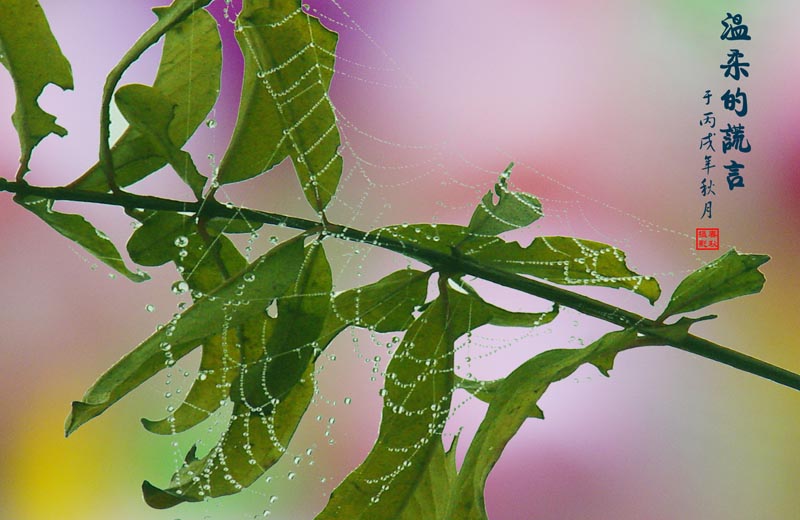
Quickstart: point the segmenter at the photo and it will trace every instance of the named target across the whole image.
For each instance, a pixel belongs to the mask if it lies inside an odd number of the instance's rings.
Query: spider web
[[[515,151],[499,145],[475,151],[458,131],[456,136],[440,129],[426,130],[420,138],[407,128],[393,126],[391,116],[403,110],[401,105],[425,90],[381,44],[368,25],[375,17],[362,21],[338,0],[321,0],[289,14],[293,17],[309,13],[340,35],[332,90],[314,105],[308,116],[322,104],[331,103],[341,138],[344,170],[339,187],[326,213],[329,221],[363,230],[424,222],[465,224],[481,197],[490,189],[508,163],[515,162],[509,185],[538,196],[546,217],[531,227],[507,235],[526,245],[535,235],[569,235],[600,241],[626,251],[632,269],[662,280],[679,279],[696,265],[689,265],[675,273],[649,256],[637,266],[641,246],[692,251],[693,237],[625,206],[586,191],[566,176],[516,156]],[[201,512],[180,511],[180,518],[305,518],[319,511],[338,482],[364,457],[375,439],[387,365],[404,335],[349,327],[322,353],[314,366],[313,401],[290,444],[277,438],[270,416],[263,416],[262,427],[285,452],[281,460],[260,479],[236,497],[203,503]],[[478,328],[456,341],[455,373],[467,379],[491,380],[504,376],[518,364],[549,347],[581,347],[610,328],[565,309],[554,325],[531,329]],[[369,245],[327,239],[323,243],[333,271],[332,294],[375,281],[394,270],[421,265]],[[216,198],[228,203],[313,218],[289,163],[285,161],[269,174],[247,183],[220,187]],[[211,451],[231,421],[232,404],[228,401],[198,429],[174,436],[174,469],[179,469],[189,448],[196,445],[199,455]],[[166,401],[163,410],[171,415],[179,406],[195,377],[202,379],[212,374],[198,370],[196,356],[169,365],[153,393]],[[443,436],[447,442],[459,434],[465,448],[486,406],[459,389],[454,393]],[[269,77],[306,53],[328,51],[309,46],[258,74],[265,88],[288,106],[307,91],[306,78],[321,74],[319,68],[310,68],[297,83],[277,91]],[[249,262],[295,234],[290,229],[264,227],[233,238]],[[550,306],[540,300],[474,280],[475,286],[487,301],[516,311],[545,312]],[[218,105],[206,124],[214,152],[206,152],[209,175],[216,184],[217,145],[227,140],[220,127],[229,128],[235,119],[234,112]],[[236,346],[223,341],[223,365],[215,369],[224,373],[247,366],[233,352]],[[647,307],[634,296],[613,291],[611,301],[633,310],[646,312]],[[188,286],[182,281],[172,285],[179,312],[189,304]],[[225,0],[223,32],[232,30],[238,6]],[[373,109],[383,103],[392,108],[386,116],[358,106],[362,94]],[[317,145],[302,149],[290,130],[285,139],[302,157]],[[379,479],[388,487],[403,469],[401,465]],[[609,293],[580,287],[576,291],[608,299]],[[302,293],[294,296],[329,297],[318,293]],[[212,458],[212,465],[224,464],[222,457]],[[245,430],[244,446],[250,445],[249,430]],[[396,448],[413,454],[413,445]],[[183,243],[181,235],[174,237],[176,248]],[[589,380],[582,372],[573,381]],[[320,135],[319,142],[334,128]]]

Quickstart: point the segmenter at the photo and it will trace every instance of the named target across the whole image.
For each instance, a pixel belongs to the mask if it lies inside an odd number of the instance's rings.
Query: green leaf
[[[205,10],[199,9],[166,32],[163,51],[153,88],[174,107],[168,129],[169,141],[177,148],[181,148],[204,120],[216,101],[220,86],[221,58],[221,44],[216,20]],[[116,182],[121,188],[135,183],[164,166],[167,160],[150,138],[131,125],[113,146],[112,153]],[[101,166],[96,164],[70,186],[89,191],[106,191],[110,189]],[[153,9],[159,19],[148,31],[160,29],[174,22],[173,18],[191,7],[192,2],[184,0],[167,7]]]
[[[82,402],[74,402],[72,412],[66,422],[66,434],[70,434],[83,424],[100,414],[132,390],[170,364],[186,355],[206,338],[220,333],[227,327],[233,327],[259,312],[263,312],[269,301],[282,295],[291,287],[298,275],[303,259],[303,237],[299,236],[272,249],[254,262],[245,270],[199,300],[165,327],[158,331],[125,356],[104,374],[97,381],[85,394]]]
[[[181,405],[165,418],[157,421],[141,419],[143,426],[150,432],[163,435],[176,434],[192,428],[212,415],[228,397],[232,383],[239,373],[240,358],[236,333],[236,328],[226,334],[215,335],[205,339],[202,346],[202,353],[198,376],[195,380]]]
[[[415,307],[423,304],[427,293],[427,285],[431,272],[425,273],[410,269],[405,269],[393,273],[372,284],[343,292],[335,297],[332,302],[329,327],[352,325],[373,329],[378,332],[401,331],[407,329],[414,319],[412,313]]]
[[[243,367],[240,376],[233,384],[232,399],[236,402],[244,402],[252,411],[270,410],[273,404],[281,399],[296,385],[312,358],[316,350],[320,350],[319,342],[325,320],[330,308],[330,295],[332,288],[332,277],[330,267],[320,242],[314,242],[307,249],[302,269],[292,289],[277,301],[277,319],[274,330],[264,348],[264,355],[256,362]],[[325,343],[332,340],[330,335]]]
[[[448,416],[454,381],[453,370],[453,350],[456,339],[467,332],[498,319],[501,324],[519,323],[508,318],[508,311],[488,304],[472,295],[460,293],[448,287],[411,325],[387,368],[382,422],[378,439],[367,459],[338,486],[325,509],[317,518],[323,520],[343,518],[362,519],[394,519],[412,504],[415,490],[431,464],[438,445],[441,449],[440,433]]]
[[[197,502],[206,498],[235,494],[253,483],[283,455],[300,421],[311,401],[314,392],[313,365],[309,364],[297,383],[277,405],[261,412],[251,410],[242,402],[234,402],[233,413],[227,430],[214,448],[204,458],[196,459],[194,447],[188,454],[185,463],[172,478],[170,487],[163,490],[145,481],[142,487],[145,501],[153,508],[165,509],[183,502]],[[253,362],[263,357],[265,350],[264,338],[270,338],[273,330],[273,320],[264,315],[245,324],[241,339],[243,362]]]
[[[584,363],[593,363],[606,376],[613,365],[614,356],[619,352],[635,345],[637,334],[634,330],[624,330],[607,334],[584,349],[554,349],[538,355],[518,367],[497,386],[487,412],[469,448],[458,476],[446,518],[457,518],[461,520],[482,520],[487,518],[483,496],[486,479],[509,441],[529,417],[544,417],[537,403],[550,384],[569,376]]]
[[[660,295],[660,289],[657,281],[652,277],[639,275],[627,267],[625,253],[613,246],[593,241],[569,237],[552,236],[550,237],[536,237],[529,246],[523,248],[518,242],[496,242],[480,247],[475,246],[464,250],[465,254],[478,261],[511,272],[528,275],[562,285],[578,285],[597,286],[628,289],[647,298],[652,305]]]
[[[19,136],[21,155],[20,160],[19,177],[29,170],[28,165],[32,151],[44,137],[52,133],[64,137],[68,132],[56,123],[55,117],[41,109],[37,101],[43,90],[49,84],[54,84],[65,90],[71,90],[73,86],[71,66],[59,47],[39,2],[35,0],[3,0],[0,22],[0,62],[10,72],[16,93],[16,109],[11,118]]]
[[[491,191],[484,196],[472,216],[467,229],[471,234],[480,235],[496,235],[506,231],[518,229],[529,225],[542,216],[542,208],[538,199],[524,192],[515,192],[508,190],[507,183],[513,163],[500,175],[498,183],[494,186],[494,194]],[[498,201],[495,205],[493,195],[498,196]]]
[[[322,211],[335,193],[342,171],[342,159],[338,153],[340,140],[333,108],[327,94],[333,73],[337,35],[303,12],[296,0],[249,0],[237,18],[236,38],[244,56],[245,67],[239,115],[231,143],[220,165],[219,182],[223,184],[246,180],[272,168],[289,156],[292,160],[307,200],[318,211]]]
[[[324,510],[317,516],[318,520],[341,519],[396,519],[405,508],[430,461],[449,412],[453,380],[453,343],[463,330],[466,320],[447,304],[447,299],[440,297],[411,325],[387,368],[382,422],[377,442],[364,462],[337,487]]]
[[[741,296],[760,292],[765,282],[765,276],[757,269],[771,258],[767,255],[747,254],[740,254],[735,249],[731,249],[720,257],[688,275],[678,286],[673,294],[667,307],[659,318],[659,322],[669,316],[701,309],[712,304]]]
[[[434,520],[444,518],[448,504],[448,500],[457,479],[456,460],[456,449],[458,437],[455,437],[449,450],[445,451],[441,442],[434,442],[430,460],[422,477],[408,503],[398,520]]]
[[[469,229],[462,226],[443,224],[415,224],[386,227],[370,233],[379,236],[385,236],[413,243],[419,247],[450,255],[455,251],[485,265],[515,273],[533,276],[556,284],[596,286],[627,289],[646,297],[653,304],[660,295],[660,288],[655,278],[638,274],[626,267],[626,253],[612,246],[593,241],[569,237],[552,236],[535,238],[529,246],[523,247],[517,242],[507,242],[498,237],[479,236],[470,233]],[[413,256],[413,251],[409,251],[408,255]]]
[[[200,198],[206,179],[197,169],[190,154],[182,150],[172,140],[169,134],[171,124],[174,120],[176,105],[154,88],[148,86],[135,84],[122,87],[115,93],[115,100],[120,111],[133,128],[148,139],[153,149],[171,165],[182,179],[189,185],[196,197]]]
[[[134,272],[127,268],[113,242],[102,232],[98,230],[81,216],[76,214],[66,214],[53,211],[53,200],[34,196],[15,195],[14,201],[38,216],[59,233],[81,246],[103,263],[135,282],[141,282],[149,279],[148,275],[142,271]]]

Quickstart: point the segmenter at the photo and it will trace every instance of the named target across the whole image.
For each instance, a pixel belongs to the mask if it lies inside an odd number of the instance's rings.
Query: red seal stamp
[[[720,233],[719,228],[696,228],[696,250],[719,250],[720,243],[719,241]]]

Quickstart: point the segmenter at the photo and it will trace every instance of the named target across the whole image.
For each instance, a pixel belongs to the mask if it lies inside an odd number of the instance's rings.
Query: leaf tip
[[[188,497],[184,497],[173,492],[161,489],[153,485],[146,480],[142,484],[142,491],[143,497],[147,505],[155,509],[167,509],[184,502],[198,500]]]

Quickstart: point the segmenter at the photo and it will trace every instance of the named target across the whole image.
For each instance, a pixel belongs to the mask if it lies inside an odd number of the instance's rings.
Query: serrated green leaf
[[[441,442],[434,442],[430,460],[422,477],[408,503],[398,520],[436,520],[444,518],[448,504],[448,500],[457,479],[456,460],[456,448],[459,437],[455,437],[449,450],[445,451],[444,447]]]
[[[236,38],[244,56],[245,66],[239,115],[230,145],[220,165],[219,182],[223,184],[246,180],[268,170],[291,156],[306,198],[314,209],[322,211],[335,193],[342,171],[342,159],[338,153],[340,140],[333,108],[327,94],[333,74],[337,34],[322,27],[318,20],[303,12],[296,0],[251,0],[246,2],[237,18]]]
[[[198,171],[190,154],[180,149],[178,145],[172,142],[169,131],[174,118],[176,105],[160,93],[156,88],[143,85],[131,84],[120,88],[115,95],[115,100],[120,111],[133,128],[148,139],[152,148],[173,167],[178,175],[189,185],[196,197],[201,198],[203,188],[207,179]]]
[[[168,134],[171,142],[179,149],[183,146],[203,121],[215,103],[219,92],[221,67],[221,44],[217,22],[207,11],[199,9],[166,32],[163,52],[153,87],[158,93],[174,105],[173,117],[169,124]],[[135,183],[164,166],[168,162],[148,137],[131,126],[112,147],[112,155],[116,183],[122,188]],[[100,163],[96,164],[77,180],[70,187],[92,191],[106,191],[110,189]],[[190,0],[180,0],[167,7],[153,9],[159,19],[148,31],[156,31],[175,22],[176,17],[197,3]]]
[[[39,2],[35,0],[3,0],[0,22],[0,62],[10,72],[16,93],[16,107],[12,120],[19,137],[21,152],[19,174],[24,175],[29,169],[28,165],[32,151],[44,137],[52,133],[64,137],[67,133],[66,129],[58,125],[54,116],[42,110],[37,101],[43,90],[49,84],[54,84],[65,90],[71,90],[73,86],[71,66],[59,47]]]
[[[102,262],[134,282],[142,282],[148,280],[149,276],[142,271],[134,272],[127,268],[113,242],[102,232],[97,229],[80,215],[61,213],[52,210],[54,200],[33,196],[16,195],[13,200],[35,214],[59,233],[82,247]]]
[[[216,497],[237,493],[254,482],[283,455],[314,393],[313,365],[309,364],[297,383],[280,402],[269,410],[252,411],[242,402],[235,402],[228,428],[214,448],[204,458],[196,459],[194,447],[188,454],[184,466],[178,470],[172,478],[170,487],[162,490],[145,481],[142,487],[145,501],[153,508],[165,509],[183,502],[196,502],[208,497]],[[242,327],[243,333],[240,339],[242,347],[242,362],[251,364],[262,358],[265,352],[266,345],[274,330],[274,320],[263,315],[251,320]]]
[[[303,237],[299,236],[273,248],[254,262],[245,270],[199,300],[166,327],[162,328],[125,356],[103,375],[98,380],[85,394],[82,402],[74,402],[72,412],[67,420],[66,429],[67,436],[84,423],[100,414],[132,390],[164,368],[172,360],[176,361],[188,353],[206,338],[220,333],[227,327],[233,327],[265,309],[267,302],[284,294],[296,280],[303,260]],[[171,347],[165,350],[165,344]]]
[[[519,274],[529,275],[557,284],[595,286],[627,289],[645,297],[653,304],[660,295],[660,288],[655,278],[638,274],[627,267],[625,253],[617,248],[598,242],[570,237],[551,236],[535,238],[529,246],[523,247],[517,242],[507,242],[500,238],[475,235],[463,226],[444,224],[414,224],[381,228],[370,233],[379,236],[386,236],[414,243],[423,248],[449,255],[455,250],[461,254],[488,266]]]
[[[542,217],[542,209],[541,204],[536,197],[523,192],[510,191],[506,185],[511,172],[513,162],[501,175],[498,182],[494,188],[494,195],[491,190],[484,196],[474,212],[467,228],[470,233],[476,235],[495,235],[527,226]],[[498,203],[493,202],[495,194],[498,198]]]
[[[731,249],[720,257],[688,275],[678,286],[673,294],[667,307],[660,317],[659,321],[676,314],[690,312],[729,299],[760,292],[765,282],[765,276],[757,269],[771,258],[767,255],[747,254],[740,254],[735,249]]]
[[[447,515],[443,517],[464,520],[485,520],[484,490],[486,479],[509,441],[529,417],[544,417],[537,403],[550,384],[565,378],[585,363],[592,363],[606,375],[613,365],[614,356],[620,351],[633,347],[638,336],[635,330],[624,330],[607,334],[584,349],[554,349],[538,355],[518,367],[497,386],[487,412],[469,448],[457,479],[451,499]]]

